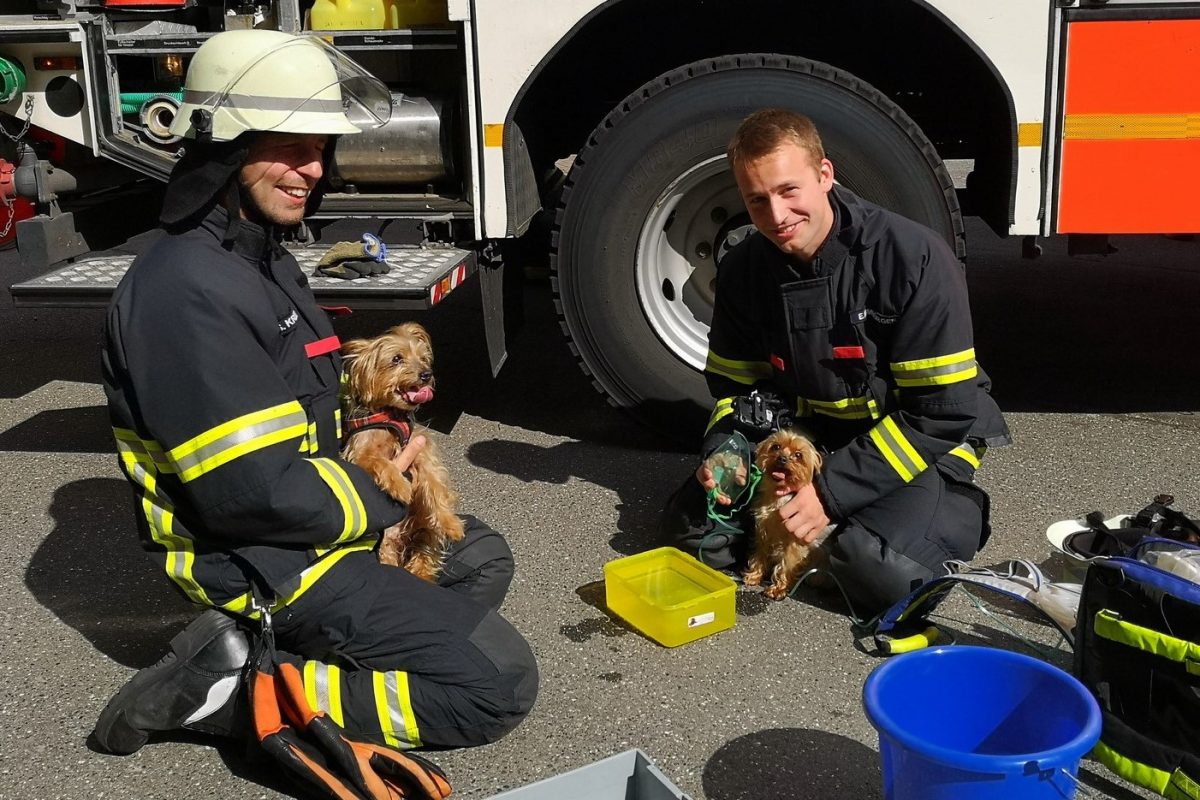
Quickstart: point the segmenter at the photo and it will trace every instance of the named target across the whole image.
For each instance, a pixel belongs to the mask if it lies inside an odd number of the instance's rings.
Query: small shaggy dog
[[[347,429],[342,456],[366,470],[387,494],[408,506],[407,518],[385,531],[378,550],[381,563],[402,567],[427,581],[436,582],[448,543],[463,539],[463,522],[455,513],[457,496],[449,485],[448,475],[431,440],[427,442],[410,469],[410,479],[393,462],[414,432],[413,411],[433,398],[432,350],[430,336],[421,325],[409,322],[392,328],[378,338],[347,341],[342,348],[347,378]]]
[[[801,488],[811,482],[823,460],[809,439],[786,428],[773,434],[757,446],[755,462],[762,476],[753,500],[752,509],[755,522],[755,542],[753,552],[743,579],[746,586],[760,585],[769,572],[771,583],[765,593],[770,599],[784,598],[805,570],[828,563],[828,554],[818,541],[810,545],[801,544],[784,526],[779,510]],[[787,488],[788,494],[777,495],[777,489]],[[821,536],[828,536],[828,529]]]

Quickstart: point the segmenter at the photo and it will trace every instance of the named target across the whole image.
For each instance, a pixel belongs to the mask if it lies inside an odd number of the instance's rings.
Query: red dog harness
[[[399,439],[402,448],[407,445],[412,433],[412,426],[411,417],[396,418],[387,411],[383,411],[361,417],[355,417],[348,420],[346,433],[344,438],[347,440],[355,434],[364,430],[373,429],[389,430]]]

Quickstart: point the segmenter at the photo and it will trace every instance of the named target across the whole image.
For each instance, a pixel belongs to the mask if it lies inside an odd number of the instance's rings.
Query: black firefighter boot
[[[145,744],[151,732],[185,729],[228,736],[236,735],[248,717],[242,690],[243,673],[251,648],[250,637],[233,618],[210,608],[172,639],[169,652],[155,665],[141,669],[110,701],[100,716],[93,733],[95,744],[105,752],[121,755],[133,754]]]

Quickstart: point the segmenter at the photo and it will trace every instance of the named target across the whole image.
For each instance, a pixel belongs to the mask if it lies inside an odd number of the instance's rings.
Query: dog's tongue
[[[433,390],[430,386],[425,386],[420,389],[415,391],[404,392],[402,396],[406,402],[416,405],[420,405],[429,402],[433,397]]]

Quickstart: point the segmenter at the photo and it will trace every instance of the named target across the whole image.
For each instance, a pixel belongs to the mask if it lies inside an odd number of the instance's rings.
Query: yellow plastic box
[[[725,575],[703,564],[693,557],[673,547],[663,547],[609,562],[605,566],[606,602],[610,610],[651,639],[668,647],[674,647],[731,628],[736,623],[735,606],[736,583]]]

